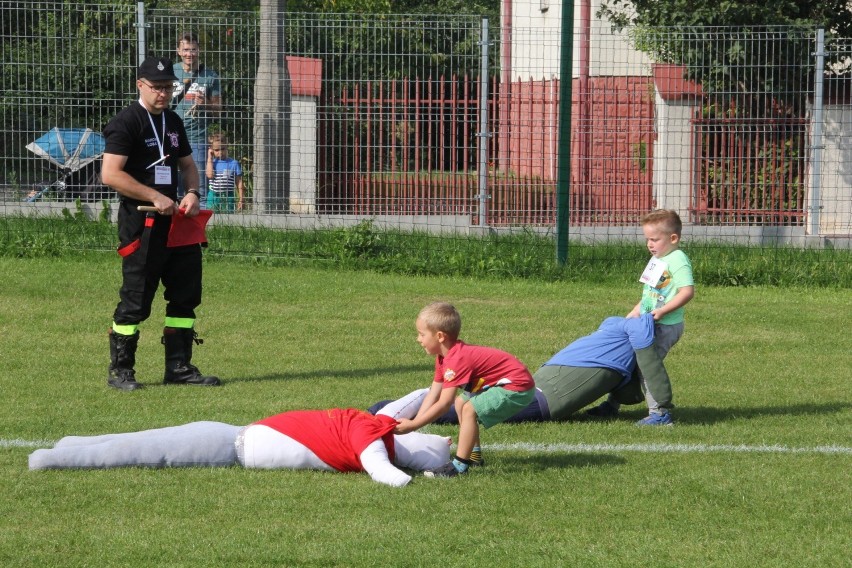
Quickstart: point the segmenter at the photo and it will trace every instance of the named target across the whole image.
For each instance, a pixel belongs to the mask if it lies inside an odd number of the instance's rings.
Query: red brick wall
[[[654,131],[654,108],[653,85],[651,77],[591,77],[585,93],[579,79],[573,82],[571,167],[572,173],[571,202],[571,218],[576,222],[631,222],[640,214],[652,209],[652,170]],[[545,180],[556,180],[558,101],[558,81],[554,81],[516,82],[512,85],[511,127],[508,137],[501,133],[500,140],[509,144],[506,168],[521,177],[540,177]]]

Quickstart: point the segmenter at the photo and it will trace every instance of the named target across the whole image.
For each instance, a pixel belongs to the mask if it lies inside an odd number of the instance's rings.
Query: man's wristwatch
[[[200,197],[200,193],[199,193],[198,189],[190,189],[186,190],[187,195],[188,194],[193,194],[197,197]]]

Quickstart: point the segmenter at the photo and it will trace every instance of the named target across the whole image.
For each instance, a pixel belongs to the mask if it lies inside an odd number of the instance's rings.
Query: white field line
[[[11,439],[4,439],[0,438],[0,448],[51,448],[55,442],[47,440],[33,440]]]
[[[758,453],[781,454],[829,454],[852,455],[852,448],[839,446],[793,447],[778,445],[715,445],[693,444],[550,444],[515,443],[513,444],[494,444],[484,445],[485,449],[493,451],[523,451],[533,453],[554,453],[559,452],[598,453],[633,452],[644,453]],[[44,440],[0,439],[0,448],[51,448],[55,442]]]
[[[720,445],[686,444],[589,444],[582,443],[574,444],[548,444],[514,443],[485,445],[484,449],[495,451],[524,451],[534,453],[552,453],[561,452],[594,453],[632,452],[645,453],[741,453],[818,454],[833,454],[852,455],[852,448],[840,446],[793,447],[779,445]]]

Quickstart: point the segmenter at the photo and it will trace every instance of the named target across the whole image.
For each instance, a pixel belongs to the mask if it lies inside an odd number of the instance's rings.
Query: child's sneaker
[[[673,426],[674,422],[670,412],[658,413],[652,412],[645,418],[636,422],[636,426]]]
[[[446,478],[455,477],[463,474],[467,472],[461,472],[454,466],[452,462],[448,462],[436,469],[424,471],[424,476],[428,478]]]
[[[585,414],[590,417],[600,419],[615,419],[620,411],[607,401],[601,402],[601,404],[586,411]]]
[[[481,456],[479,459],[475,459],[471,458],[470,461],[469,467],[482,467],[486,464],[484,460]]]

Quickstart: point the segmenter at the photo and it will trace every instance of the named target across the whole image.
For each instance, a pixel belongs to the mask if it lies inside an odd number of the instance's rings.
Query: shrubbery
[[[206,255],[207,261],[232,260],[268,265],[310,264],[335,268],[371,270],[384,273],[501,279],[521,278],[549,281],[616,281],[635,284],[648,256],[643,243],[570,244],[567,263],[561,267],[555,260],[555,246],[553,237],[528,232],[482,236],[448,235],[380,229],[369,220],[350,227],[309,230],[285,230],[260,227],[213,226],[208,229],[209,246]],[[747,286],[760,285],[783,286],[852,287],[852,250],[802,249],[786,247],[751,247],[712,243],[687,244],[684,249],[692,260],[696,281],[702,286]],[[93,222],[83,215],[66,210],[62,218],[0,217],[0,256],[43,257],[88,253],[113,253],[116,246],[116,227],[103,215]]]

